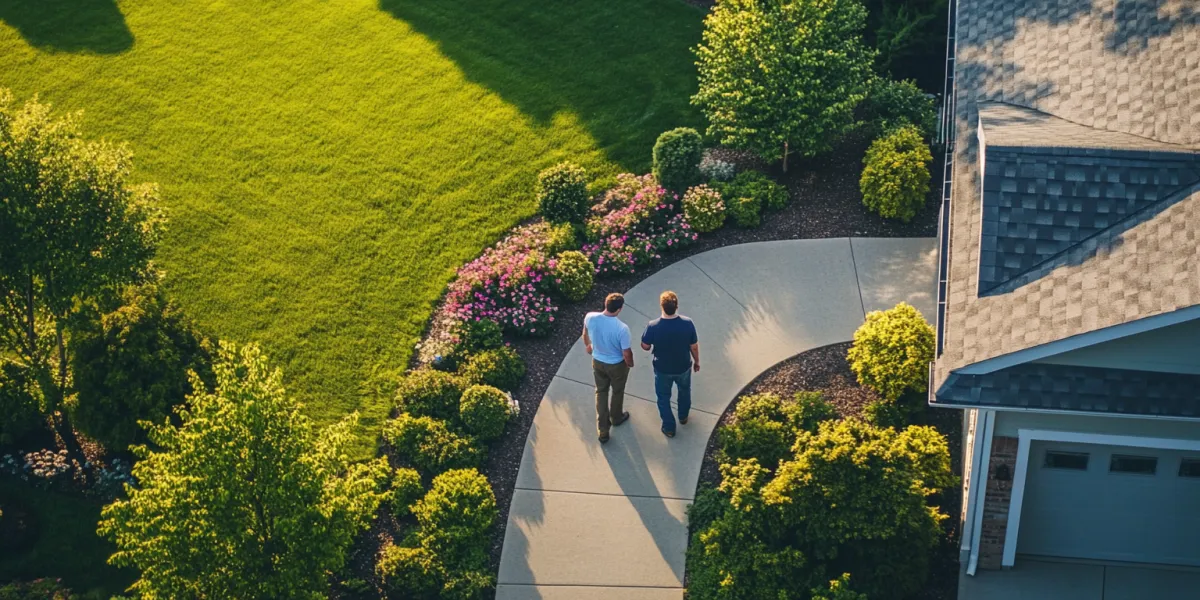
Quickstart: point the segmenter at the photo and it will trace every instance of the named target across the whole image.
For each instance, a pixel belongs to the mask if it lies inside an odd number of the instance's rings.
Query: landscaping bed
[[[868,404],[879,400],[878,394],[858,384],[846,358],[851,342],[846,342],[822,347],[799,354],[776,365],[748,384],[723,413],[707,445],[697,488],[697,497],[701,490],[715,488],[721,481],[717,458],[717,430],[728,424],[741,399],[747,396],[771,392],[781,397],[790,397],[798,392],[820,391],[841,417],[860,417]],[[933,501],[947,515],[942,538],[932,559],[928,583],[922,591],[914,597],[924,600],[952,600],[957,598],[959,569],[958,556],[959,516],[961,507],[960,487],[951,487]],[[961,411],[925,408],[912,415],[911,424],[932,426],[944,435],[949,446],[952,472],[958,477],[962,475],[961,433]]]

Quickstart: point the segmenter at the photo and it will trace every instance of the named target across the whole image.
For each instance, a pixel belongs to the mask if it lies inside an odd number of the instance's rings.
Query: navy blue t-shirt
[[[642,343],[652,345],[653,365],[655,372],[674,375],[682,373],[691,368],[690,346],[698,341],[695,327],[691,319],[681,315],[674,318],[659,318],[650,322],[641,339]]]

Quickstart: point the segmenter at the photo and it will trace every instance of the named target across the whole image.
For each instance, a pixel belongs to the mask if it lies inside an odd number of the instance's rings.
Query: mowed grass
[[[201,0],[11,0],[0,3],[0,84],[25,99],[37,94],[61,111],[83,109],[87,135],[127,142],[135,155],[135,180],[158,182],[171,219],[158,259],[167,274],[168,288],[198,322],[224,340],[260,342],[285,373],[286,383],[317,421],[327,424],[355,410],[363,417],[356,455],[367,456],[388,408],[389,380],[405,368],[436,301],[455,269],[537,209],[531,192],[536,171],[564,159],[576,160],[600,176],[648,169],[652,141],[666,128],[700,123],[688,100],[696,85],[691,47],[699,41],[703,12],[678,0],[607,0],[603,2],[546,2],[542,0]]]

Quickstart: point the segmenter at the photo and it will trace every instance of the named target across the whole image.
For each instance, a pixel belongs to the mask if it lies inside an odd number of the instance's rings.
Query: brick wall
[[[1018,447],[1018,439],[1014,437],[994,436],[992,442],[992,447],[989,457],[980,542],[978,567],[984,569],[1001,569],[1012,488],[1012,478],[1016,468],[1016,459]]]

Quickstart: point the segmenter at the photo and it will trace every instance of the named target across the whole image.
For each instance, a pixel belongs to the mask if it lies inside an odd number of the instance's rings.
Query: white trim
[[[1103,417],[1114,418],[1188,422],[1200,422],[1200,417],[1176,416],[1144,414],[1135,414],[1082,410],[1047,409],[998,405],[987,405],[987,409],[1002,412],[1046,414],[1065,415],[1080,417]],[[934,403],[930,402],[930,406],[938,408],[959,409],[982,409],[983,406],[967,404],[958,404]]]
[[[1200,304],[1076,335],[1044,344],[983,360],[954,370],[954,372],[972,375],[985,374],[1020,364],[1042,359],[1093,345],[1193,320],[1200,319]]]
[[[1116,446],[1124,446],[1170,450],[1200,451],[1200,440],[1188,440],[1163,438],[1027,429],[1018,429],[1019,444],[1009,509],[1002,563],[1002,567],[1010,567],[1014,565],[1029,458],[1029,450],[1032,440]]]
[[[989,474],[991,449],[994,429],[995,410],[982,410],[982,419],[977,419],[972,470],[970,482],[968,505],[970,529],[970,554],[967,571],[968,575],[974,576],[977,567],[987,482]],[[979,430],[981,425],[983,429],[981,438]]]

